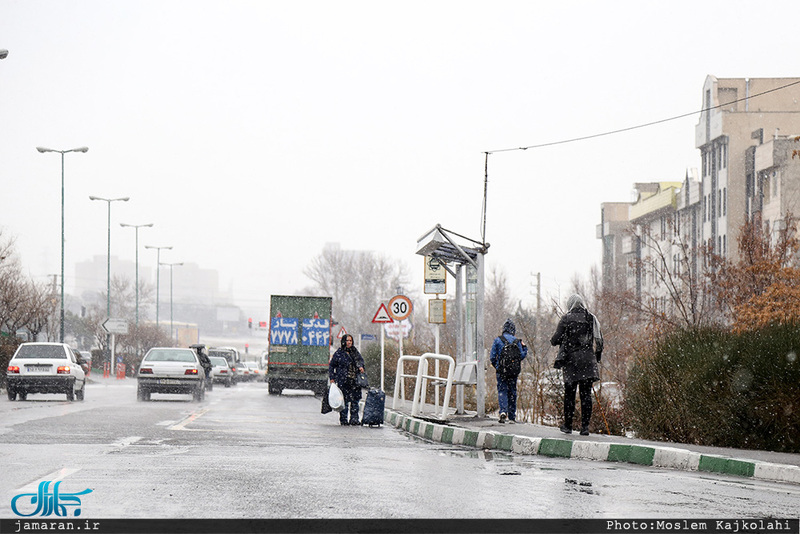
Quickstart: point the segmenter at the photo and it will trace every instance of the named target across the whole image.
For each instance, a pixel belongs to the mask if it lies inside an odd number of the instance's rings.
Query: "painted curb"
[[[399,429],[432,441],[468,447],[506,451],[514,454],[543,456],[626,463],[644,466],[687,471],[705,472],[800,485],[800,466],[786,465],[703,454],[675,447],[647,446],[619,443],[606,443],[555,438],[545,438],[522,436],[491,431],[479,431],[421,420],[386,408],[384,412],[384,420]]]

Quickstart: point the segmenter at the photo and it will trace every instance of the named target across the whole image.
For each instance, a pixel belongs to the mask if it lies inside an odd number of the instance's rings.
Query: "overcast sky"
[[[60,155],[37,153],[36,146],[64,149],[89,146],[88,153],[66,154],[66,253],[68,289],[74,264],[106,253],[107,207],[87,197],[130,197],[131,201],[112,205],[112,256],[134,260],[134,232],[118,224],[155,223],[154,228],[140,230],[140,262],[153,268],[156,254],[142,245],[173,245],[161,261],[184,261],[219,270],[222,288],[231,287],[242,306],[267,305],[270,293],[291,293],[311,284],[301,272],[328,242],[339,242],[344,249],[375,250],[407,265],[412,278],[408,293],[422,293],[422,258],[414,254],[417,239],[436,224],[479,240],[485,152],[541,144],[620,129],[699,111],[705,77],[790,77],[799,75],[797,29],[800,1],[619,2],[329,1],[68,1],[0,0],[0,48],[10,50],[0,67],[0,223],[5,237],[14,237],[26,269],[39,280],[60,271]],[[699,116],[693,116],[608,137],[521,151],[495,152],[488,161],[487,268],[504,271],[518,300],[534,303],[532,273],[541,272],[544,293],[565,299],[573,276],[586,276],[601,260],[596,232],[602,201],[630,201],[633,182],[682,180],[688,168],[699,166],[693,132]]]

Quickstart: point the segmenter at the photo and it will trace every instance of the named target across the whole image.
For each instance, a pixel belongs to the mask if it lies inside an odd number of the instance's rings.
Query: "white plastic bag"
[[[343,395],[341,391],[335,383],[331,383],[329,391],[329,403],[331,407],[334,411],[341,412],[344,408],[344,400]]]

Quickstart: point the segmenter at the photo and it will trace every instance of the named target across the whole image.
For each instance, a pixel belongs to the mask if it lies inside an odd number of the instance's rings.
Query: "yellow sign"
[[[438,324],[446,324],[446,299],[431,299],[429,302],[429,313],[428,322]]]

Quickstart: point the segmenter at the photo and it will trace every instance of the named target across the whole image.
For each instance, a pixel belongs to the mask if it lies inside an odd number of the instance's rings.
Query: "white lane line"
[[[80,470],[79,468],[63,468],[48,474],[43,477],[17,489],[15,493],[35,493],[37,490],[40,483],[44,481],[58,482]]]

